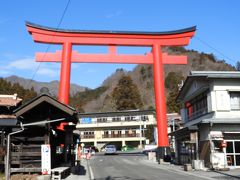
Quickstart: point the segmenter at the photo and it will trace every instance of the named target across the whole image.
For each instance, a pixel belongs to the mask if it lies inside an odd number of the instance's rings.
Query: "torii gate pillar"
[[[37,53],[36,58],[38,62],[60,62],[61,64],[60,86],[59,91],[59,100],[63,103],[68,104],[70,83],[71,62],[84,63],[88,62],[95,63],[118,63],[141,64],[153,64],[154,76],[155,101],[156,103],[156,112],[158,135],[158,147],[163,149],[169,146],[167,128],[166,107],[165,102],[164,81],[163,64],[187,64],[187,56],[170,55],[163,53],[161,48],[164,46],[183,46],[188,45],[195,32],[196,27],[192,27],[175,31],[161,32],[141,32],[119,31],[94,31],[72,30],[56,29],[42,26],[27,22],[26,25],[29,32],[32,36],[35,42],[55,44],[59,44],[63,45],[63,50],[55,53]],[[109,54],[81,54],[75,51],[72,51],[72,44],[77,45],[101,45],[109,47]],[[141,46],[152,47],[152,52],[148,53],[145,55],[132,55],[116,54],[116,46]]]
[[[71,66],[71,61],[72,49],[72,45],[70,42],[66,42],[63,44],[62,59],[61,67],[60,80],[59,91],[59,95],[58,97],[60,102],[62,102],[66,104],[69,104],[69,100],[70,84]]]
[[[164,135],[168,134],[167,129],[166,109],[165,100],[165,94],[164,79],[162,55],[161,48],[159,45],[155,44],[153,46],[153,58],[154,64],[153,62],[154,80],[154,86],[155,98],[155,102],[156,112],[157,118],[160,118],[160,121],[158,121],[157,126],[158,131],[160,131],[160,136],[158,133],[158,143],[159,147],[165,147],[169,146],[169,142],[167,137],[162,135],[164,134]]]

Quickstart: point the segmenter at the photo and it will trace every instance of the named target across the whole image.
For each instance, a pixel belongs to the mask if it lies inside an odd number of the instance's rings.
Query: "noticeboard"
[[[51,174],[51,150],[50,145],[46,144],[47,145],[41,145],[41,162],[42,174],[47,175],[47,174]]]

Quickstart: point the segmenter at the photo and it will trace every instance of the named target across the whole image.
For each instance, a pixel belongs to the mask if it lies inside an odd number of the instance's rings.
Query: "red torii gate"
[[[59,89],[59,101],[68,105],[69,99],[70,81],[71,63],[73,62],[106,63],[121,63],[144,64],[153,64],[154,76],[155,102],[158,133],[158,147],[169,147],[167,128],[166,109],[165,101],[164,84],[163,64],[187,64],[187,56],[175,56],[162,53],[161,47],[166,46],[183,46],[188,45],[196,30],[196,26],[188,28],[174,31],[162,32],[143,32],[121,31],[90,31],[76,30],[58,29],[42,26],[28,22],[26,22],[27,29],[32,36],[34,41],[40,43],[59,44],[63,45],[63,50],[55,53],[36,53],[36,61],[41,62],[61,62],[60,86]],[[109,47],[109,54],[81,54],[76,51],[72,51],[72,45],[103,45]],[[152,47],[152,52],[150,52],[145,55],[130,55],[117,54],[116,51],[117,46],[139,46]]]

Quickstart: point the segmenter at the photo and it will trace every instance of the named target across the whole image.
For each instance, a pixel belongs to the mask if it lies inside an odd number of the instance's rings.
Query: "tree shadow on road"
[[[71,168],[71,173],[75,175],[86,175],[86,170],[84,166],[78,165]]]
[[[114,177],[110,176],[105,177],[107,178],[96,178],[93,180],[146,180],[148,179],[140,178],[134,178],[126,176],[118,176]]]

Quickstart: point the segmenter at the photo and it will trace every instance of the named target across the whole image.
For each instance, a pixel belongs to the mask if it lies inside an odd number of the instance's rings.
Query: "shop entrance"
[[[228,166],[230,166],[234,167],[239,166],[240,168],[240,140],[226,140],[227,144],[226,151],[226,157]]]

